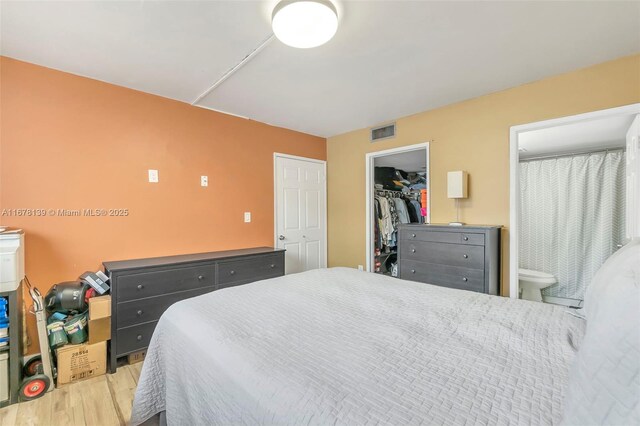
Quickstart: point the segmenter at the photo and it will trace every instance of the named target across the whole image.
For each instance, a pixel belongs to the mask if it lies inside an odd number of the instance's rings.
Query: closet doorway
[[[430,207],[429,142],[366,154],[366,271],[393,276],[397,269],[397,224],[402,223],[430,223]]]

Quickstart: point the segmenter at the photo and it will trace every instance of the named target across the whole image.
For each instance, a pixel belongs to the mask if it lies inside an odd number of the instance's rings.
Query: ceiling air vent
[[[392,123],[381,127],[371,128],[371,142],[376,142],[383,139],[391,138],[395,137],[396,131],[396,124]]]

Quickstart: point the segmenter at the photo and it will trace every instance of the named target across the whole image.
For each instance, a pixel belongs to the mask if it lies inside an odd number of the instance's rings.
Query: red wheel
[[[50,385],[50,381],[48,377],[40,374],[35,376],[28,378],[22,383],[19,394],[22,401],[27,401],[39,398],[45,394]]]
[[[34,376],[34,375],[43,373],[42,368],[42,361],[41,356],[35,356],[26,363],[23,368],[23,374],[28,377]]]

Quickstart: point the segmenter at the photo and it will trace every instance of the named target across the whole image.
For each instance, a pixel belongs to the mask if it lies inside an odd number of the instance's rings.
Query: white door
[[[640,115],[637,115],[634,120],[626,135],[626,233],[626,238],[640,237]]]
[[[318,160],[308,160],[288,157],[276,154],[275,159],[275,239],[276,247],[286,249],[285,258],[285,274],[326,267],[326,190],[325,163]]]

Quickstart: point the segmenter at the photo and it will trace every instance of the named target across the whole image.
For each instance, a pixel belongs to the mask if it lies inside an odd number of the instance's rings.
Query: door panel
[[[286,249],[285,258],[285,270],[287,274],[323,267],[326,267],[326,189],[325,168],[324,164],[313,161],[276,156],[275,163],[276,185],[275,189],[276,205],[276,247]]]
[[[306,204],[305,208],[306,218],[305,224],[307,229],[318,229],[320,226],[320,222],[321,212],[319,211],[320,205],[320,191],[309,191],[305,194],[306,196]]]
[[[306,261],[306,270],[315,269],[320,268],[321,262],[321,257],[320,253],[321,241],[306,241],[305,246],[306,251],[305,255]]]
[[[301,243],[297,242],[284,242],[280,247],[286,249],[285,256],[285,273],[295,273],[304,271],[304,261],[303,254],[301,248]]]
[[[284,229],[288,231],[300,229],[300,209],[299,190],[296,188],[284,188]]]

